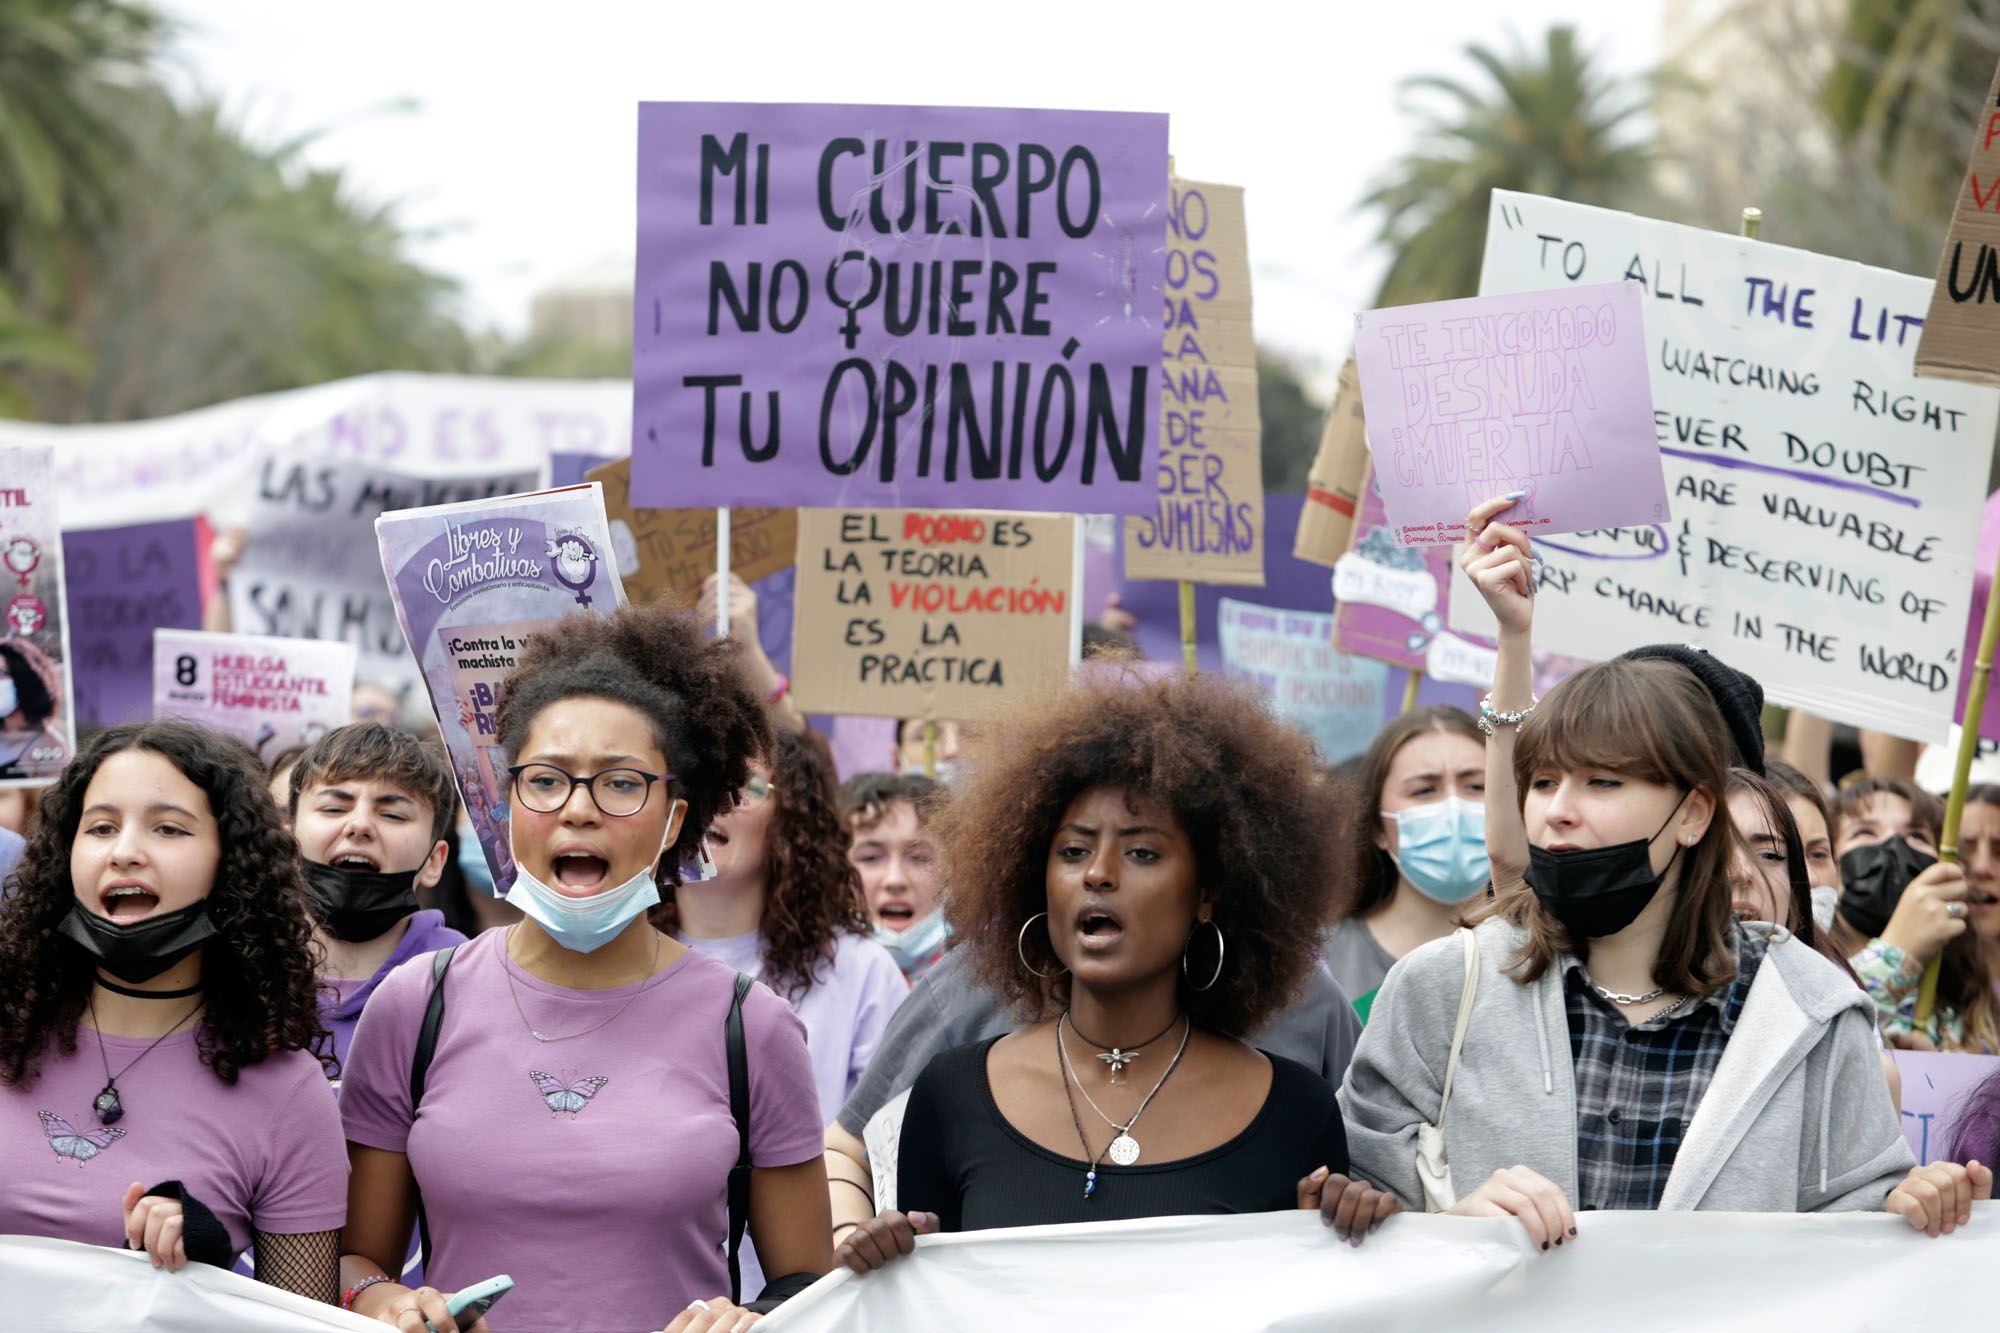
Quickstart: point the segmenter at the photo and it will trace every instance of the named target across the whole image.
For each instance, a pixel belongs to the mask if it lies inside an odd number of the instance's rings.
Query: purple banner
[[[77,726],[92,730],[152,716],[153,634],[155,628],[193,630],[201,628],[200,559],[201,523],[193,518],[128,526],[63,532]]]
[[[1142,514],[1154,510],[1168,157],[1165,115],[934,107],[649,103],[640,106],[634,373],[634,504],[657,507],[779,506],[968,508]]]

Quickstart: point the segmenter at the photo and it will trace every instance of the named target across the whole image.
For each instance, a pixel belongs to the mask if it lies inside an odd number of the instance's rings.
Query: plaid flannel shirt
[[[1578,1134],[1578,1208],[1583,1209],[1656,1209],[1683,1138],[1725,1048],[1765,952],[1767,942],[1738,929],[1731,934],[1739,975],[1713,994],[1636,1025],[1628,1025],[1617,1009],[1594,992],[1582,961],[1565,955],[1562,964],[1575,1081]]]

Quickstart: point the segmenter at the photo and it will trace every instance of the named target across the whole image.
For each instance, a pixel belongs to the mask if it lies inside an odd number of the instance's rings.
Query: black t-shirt
[[[901,1133],[896,1205],[900,1210],[936,1213],[944,1232],[1054,1223],[1290,1210],[1296,1206],[1296,1183],[1321,1165],[1341,1174],[1349,1169],[1343,1126],[1332,1086],[1316,1073],[1288,1059],[1271,1055],[1272,1083],[1264,1105],[1242,1133],[1214,1149],[1183,1159],[1121,1167],[1104,1160],[1098,1166],[1095,1192],[1085,1199],[1085,1161],[1048,1151],[1008,1124],[993,1098],[986,1074],[986,1056],[997,1037],[944,1052],[929,1063],[911,1091]],[[1144,1143],[1143,1118],[1134,1133]]]

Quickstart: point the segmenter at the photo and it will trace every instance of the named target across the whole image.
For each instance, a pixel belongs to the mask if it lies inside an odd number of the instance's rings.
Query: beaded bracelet
[[[378,1274],[363,1279],[347,1289],[343,1294],[340,1301],[340,1307],[344,1310],[352,1311],[355,1301],[361,1292],[374,1285],[390,1282],[394,1280],[387,1276]]]
[[[1480,700],[1477,724],[1481,731],[1489,737],[1495,734],[1496,725],[1513,726],[1517,727],[1536,710],[1539,700],[1531,697],[1531,703],[1527,708],[1513,712],[1504,712],[1494,709],[1490,693]]]

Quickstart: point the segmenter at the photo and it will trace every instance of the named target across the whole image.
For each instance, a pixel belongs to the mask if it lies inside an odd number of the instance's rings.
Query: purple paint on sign
[[[199,629],[202,621],[197,520],[191,518],[119,527],[63,532],[72,672],[79,727],[97,728],[146,719],[152,714],[154,628]]]

